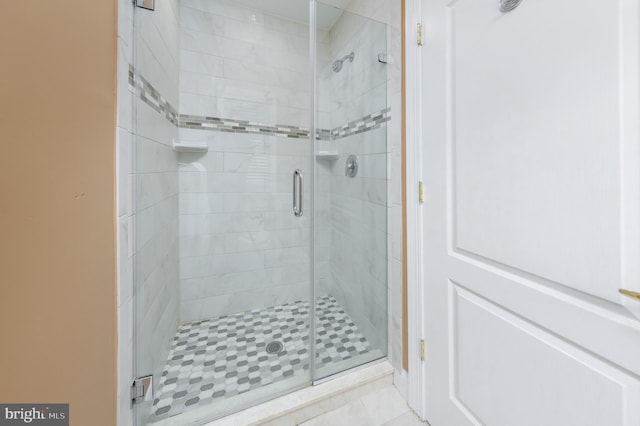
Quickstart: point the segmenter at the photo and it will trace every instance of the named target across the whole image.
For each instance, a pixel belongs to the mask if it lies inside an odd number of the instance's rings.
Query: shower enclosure
[[[137,424],[199,424],[315,383],[337,373],[387,356],[387,122],[391,119],[386,98],[386,25],[316,1],[294,0],[171,0],[155,3],[155,10],[135,9],[135,53],[128,80],[135,93],[135,169],[132,176],[134,216],[135,373],[150,389],[135,401]]]

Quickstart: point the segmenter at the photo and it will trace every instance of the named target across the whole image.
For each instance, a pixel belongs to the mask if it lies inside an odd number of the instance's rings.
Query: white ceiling
[[[252,8],[257,9],[269,14],[274,15],[298,22],[308,23],[309,19],[309,0],[234,0],[234,4],[241,4]],[[318,4],[317,11],[318,16],[317,21],[318,28],[328,30],[333,26],[342,13],[342,9],[344,9],[351,0],[326,0]]]

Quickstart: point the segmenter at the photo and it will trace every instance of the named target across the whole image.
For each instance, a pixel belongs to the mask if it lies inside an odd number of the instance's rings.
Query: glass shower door
[[[317,2],[316,57],[315,70],[316,94],[315,111],[317,134],[314,151],[316,168],[315,189],[315,238],[314,250],[316,351],[314,381],[386,356],[387,352],[387,125],[391,115],[387,105],[387,37],[385,24]]]
[[[155,11],[136,9],[136,56],[131,68],[131,85],[136,91],[136,118],[134,187],[135,299],[135,371],[137,376],[153,375],[153,397],[136,403],[137,425],[168,422],[180,415],[180,423],[204,422],[311,384],[310,352],[312,218],[311,189],[314,174],[310,140],[309,27],[307,3],[293,0],[285,12],[270,2],[209,0],[205,1],[157,1]],[[294,196],[299,213],[294,215]]]

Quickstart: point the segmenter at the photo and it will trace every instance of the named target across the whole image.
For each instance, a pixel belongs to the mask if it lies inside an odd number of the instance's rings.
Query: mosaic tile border
[[[275,136],[299,139],[308,139],[310,130],[296,126],[292,126],[280,124],[270,125],[252,122],[244,120],[227,118],[178,114],[177,110],[141,75],[135,71],[133,66],[129,64],[129,84],[132,89],[139,89],[139,98],[157,112],[165,117],[169,122],[178,127],[191,129],[235,133],[259,134],[269,136]],[[391,120],[391,107],[366,115],[359,119],[333,129],[316,129],[316,140],[328,141],[340,139],[380,128]]]
[[[277,124],[273,126],[237,119],[214,117],[189,115],[181,114],[179,127],[192,129],[214,131],[237,133],[244,133],[259,134],[271,136],[277,136],[300,139],[309,137],[309,129],[293,126]],[[317,139],[324,140],[329,140],[331,132],[326,129],[319,129],[316,131]]]
[[[132,88],[139,88],[139,98],[143,101],[157,112],[162,115],[171,123],[176,126],[179,126],[179,116],[177,110],[165,99],[161,95],[155,88],[130,65],[129,70],[129,83]]]
[[[278,124],[271,126],[242,120],[216,117],[208,117],[189,115],[180,115],[180,128],[238,133],[246,133],[259,134],[292,138],[309,138],[309,129],[292,126]],[[361,118],[330,130],[326,129],[317,129],[316,134],[317,140],[329,141],[336,140],[368,131],[378,129],[391,120],[390,108],[386,108],[380,111],[369,114]]]
[[[381,111],[366,115],[360,119],[348,123],[344,125],[331,130],[331,140],[335,140],[362,133],[382,127],[391,120],[390,108],[386,108]]]

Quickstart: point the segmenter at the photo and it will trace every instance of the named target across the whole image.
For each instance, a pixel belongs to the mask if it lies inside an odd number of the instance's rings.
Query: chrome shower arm
[[[343,62],[346,60],[349,59],[350,62],[353,62],[355,56],[354,52],[351,52],[351,53],[344,56],[339,60]]]

